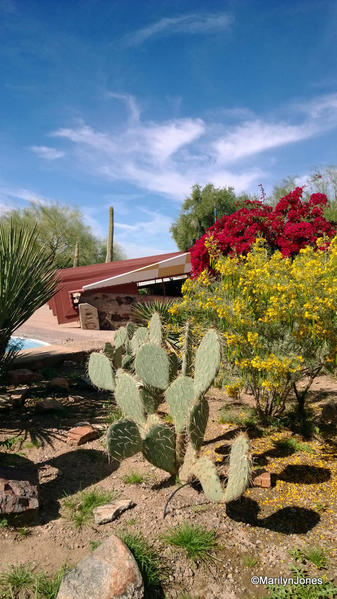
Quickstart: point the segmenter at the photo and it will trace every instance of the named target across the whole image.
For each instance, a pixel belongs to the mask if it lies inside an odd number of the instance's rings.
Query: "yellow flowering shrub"
[[[223,333],[224,345],[224,360],[235,377],[255,396],[257,410],[264,415],[279,415],[283,411],[290,392],[294,390],[302,408],[305,394],[313,380],[323,368],[335,366],[337,353],[337,236],[326,249],[322,239],[317,241],[317,248],[305,247],[292,259],[283,257],[278,251],[270,255],[262,240],[258,240],[250,253],[245,256],[227,257],[215,255],[213,267],[218,276],[215,280],[205,271],[196,279],[188,279],[183,286],[183,299],[179,306],[174,306],[171,312],[197,323],[214,324]],[[296,383],[306,377],[305,391],[298,392]]]

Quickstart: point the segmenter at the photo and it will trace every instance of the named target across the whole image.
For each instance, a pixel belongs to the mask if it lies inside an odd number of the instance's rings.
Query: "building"
[[[59,270],[57,275],[59,283],[58,290],[54,297],[49,301],[49,306],[60,324],[76,321],[79,317],[79,304],[88,304],[98,310],[99,328],[106,329],[115,329],[129,319],[133,303],[141,301],[150,301],[155,298],[162,297],[176,297],[180,295],[181,285],[191,271],[190,256],[189,252],[174,252],[172,253],[78,267]]]

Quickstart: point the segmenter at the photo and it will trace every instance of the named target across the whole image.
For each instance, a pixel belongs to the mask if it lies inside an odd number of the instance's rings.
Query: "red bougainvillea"
[[[311,195],[308,201],[302,201],[303,187],[298,187],[293,191],[283,197],[274,208],[259,201],[246,201],[243,207],[232,214],[221,218],[215,224],[208,228],[204,235],[190,248],[193,277],[197,276],[205,269],[210,267],[210,258],[205,242],[211,235],[216,242],[219,251],[225,255],[234,253],[241,254],[247,254],[257,237],[262,237],[266,240],[273,251],[280,250],[283,256],[292,256],[298,253],[300,249],[309,244],[315,244],[316,239],[323,236],[332,237],[336,232],[336,228],[324,218],[323,210],[328,201],[325,194],[317,193]]]

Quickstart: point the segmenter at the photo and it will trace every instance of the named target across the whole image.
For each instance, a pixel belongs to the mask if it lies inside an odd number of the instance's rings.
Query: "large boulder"
[[[136,562],[133,556],[125,544],[117,536],[113,535],[101,544],[96,550],[79,562],[75,568],[64,576],[56,599],[143,599],[144,595],[143,581]]]

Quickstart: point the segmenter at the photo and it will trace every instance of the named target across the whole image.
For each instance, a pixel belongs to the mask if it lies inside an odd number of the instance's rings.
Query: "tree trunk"
[[[111,205],[109,208],[109,226],[107,242],[107,247],[106,258],[105,262],[112,262],[113,260],[113,251],[114,229],[114,209]]]

